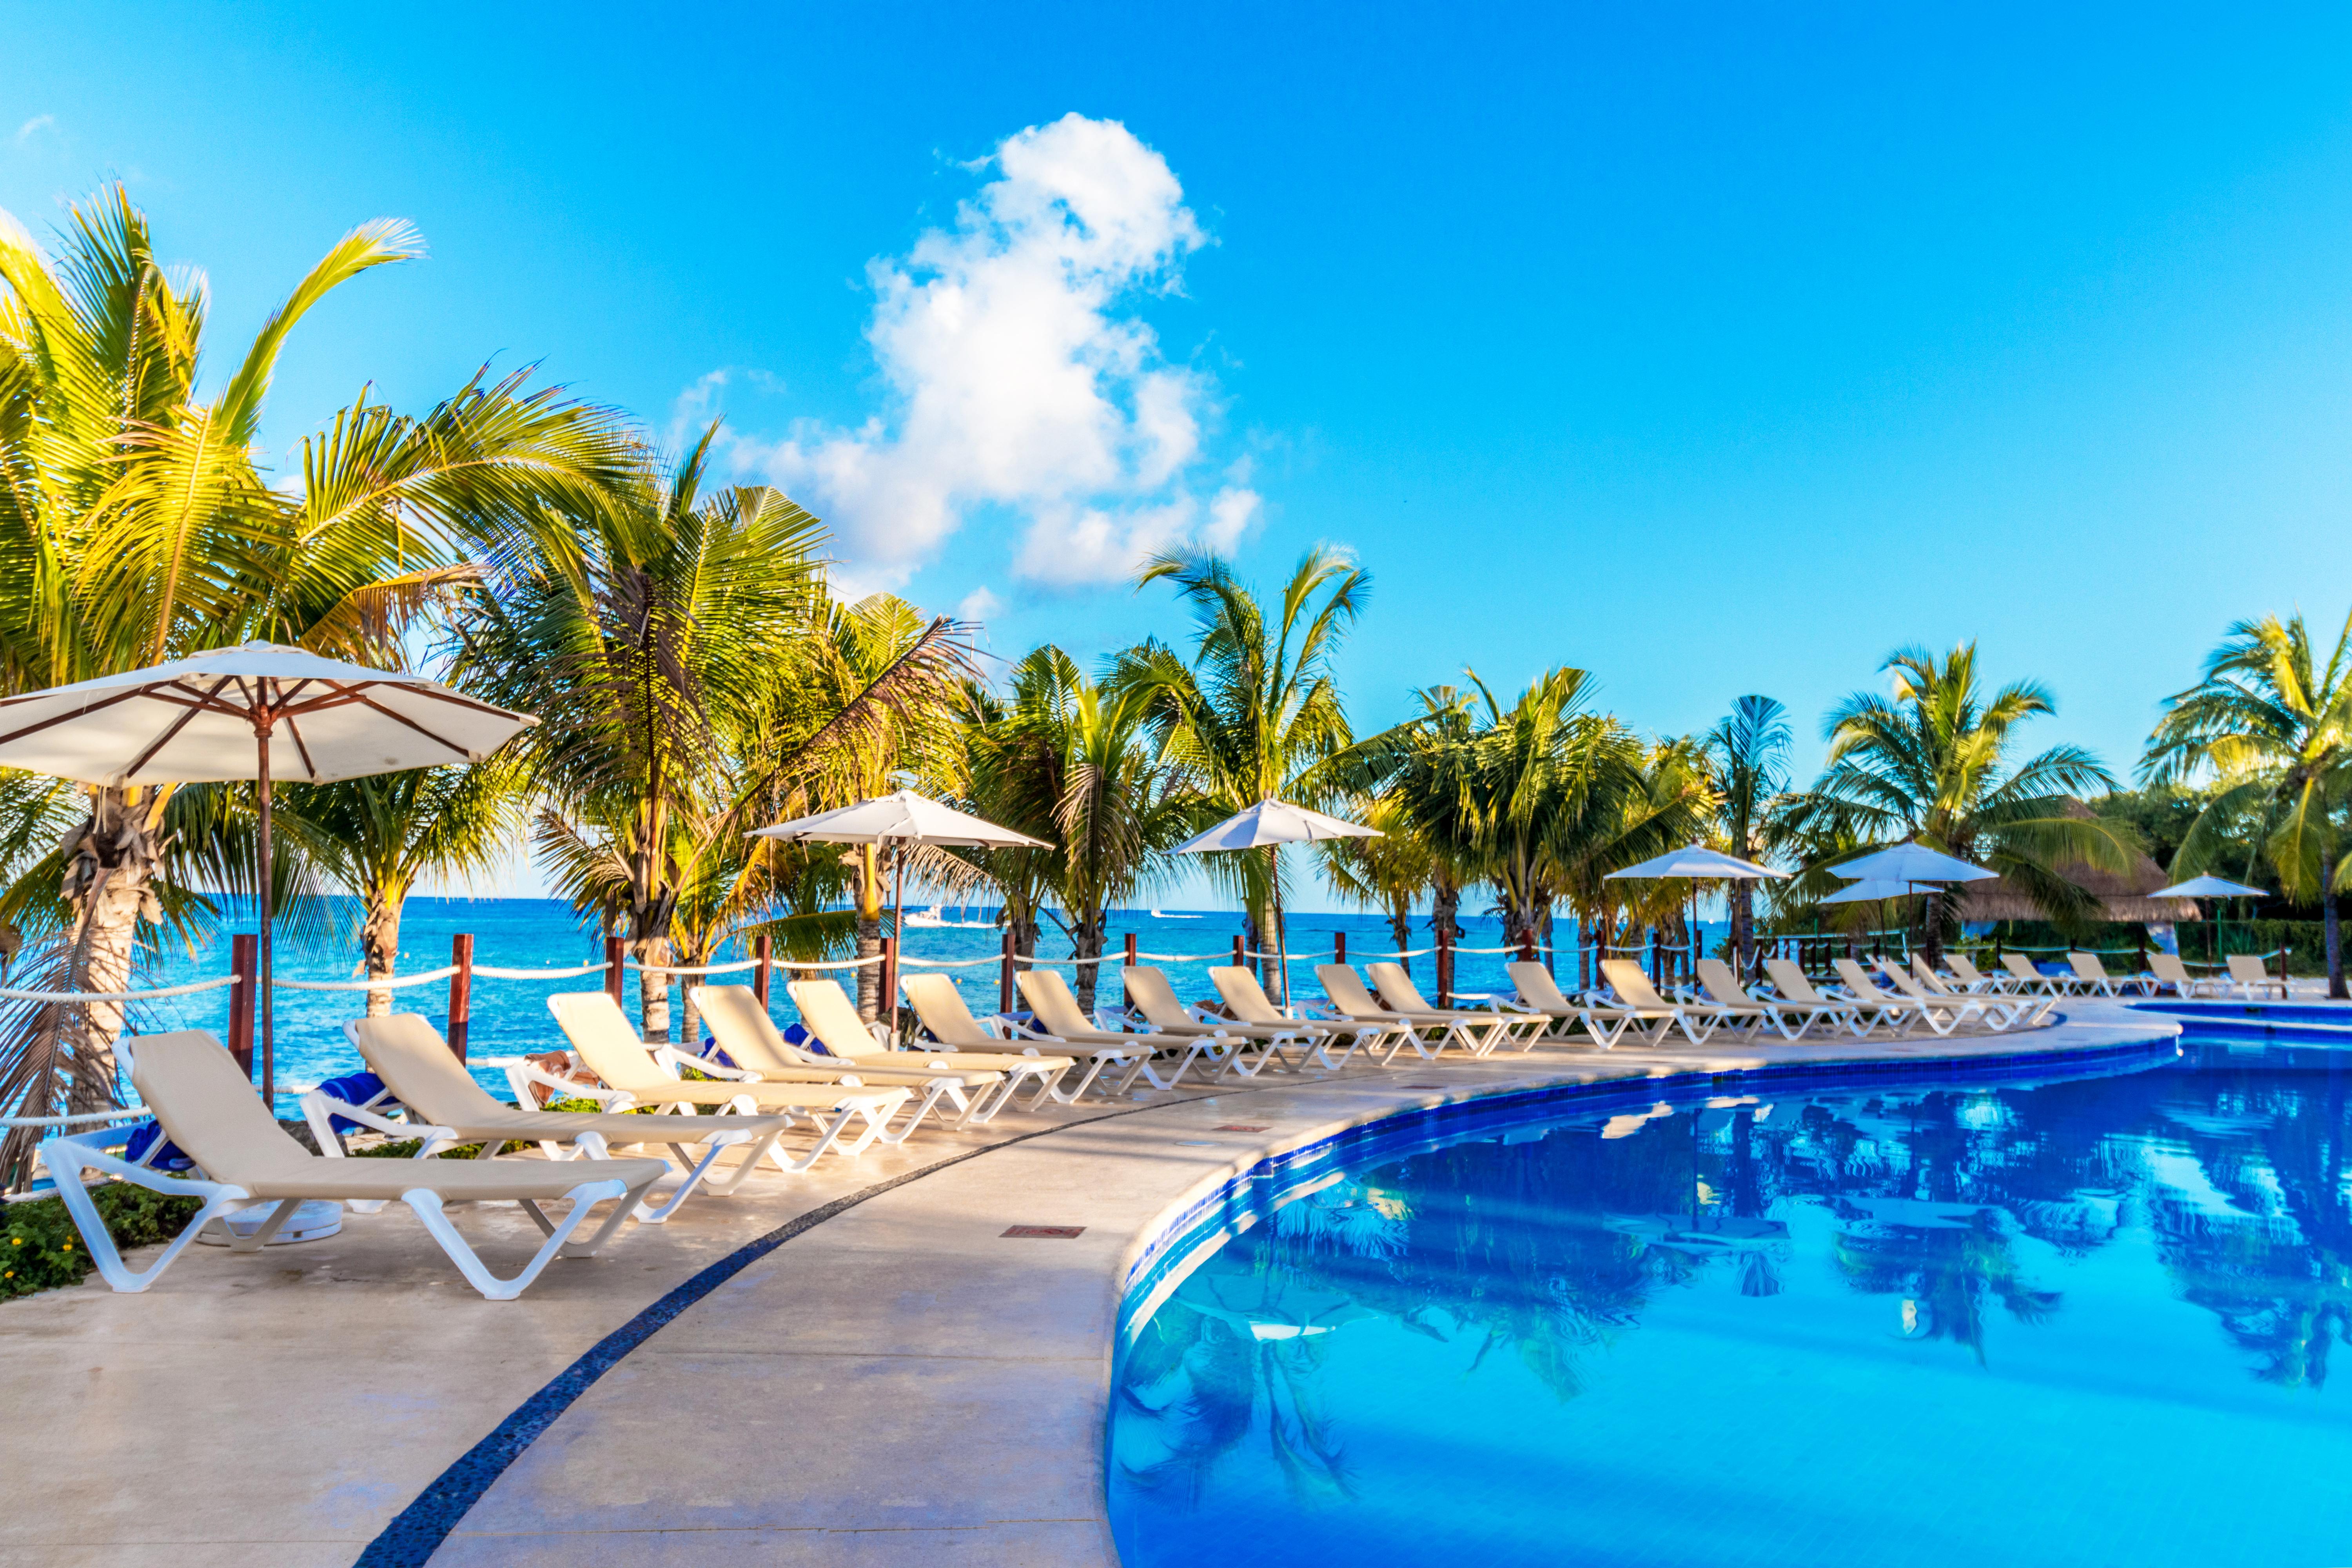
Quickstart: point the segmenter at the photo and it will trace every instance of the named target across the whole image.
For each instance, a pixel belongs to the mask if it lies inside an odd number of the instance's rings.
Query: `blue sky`
[[[600,6],[410,8],[0,6],[0,204],[38,232],[106,177],[125,178],[172,255],[207,269],[220,342],[237,342],[337,234],[379,214],[413,218],[433,256],[351,285],[304,325],[278,383],[266,438],[282,451],[362,386],[421,408],[486,359],[542,372],[668,432],[723,411],[735,471],[782,479],[840,528],[847,580],[988,612],[990,647],[1010,656],[1047,637],[1088,654],[1177,624],[1166,598],[1116,581],[1129,552],[1163,540],[1230,540],[1245,570],[1269,583],[1318,540],[1358,551],[1377,587],[1343,671],[1360,726],[1401,717],[1413,689],[1471,667],[1504,688],[1563,662],[1596,670],[1607,702],[1645,731],[1700,729],[1748,689],[1789,703],[1816,759],[1818,716],[1899,644],[1978,638],[1993,674],[2044,679],[2062,707],[2038,738],[2083,742],[2125,770],[2157,710],[2233,617],[2300,606],[2332,627],[2347,603],[2336,543],[2352,483],[2352,16],[2335,8],[1732,6],[1250,7],[701,9],[670,18]]]

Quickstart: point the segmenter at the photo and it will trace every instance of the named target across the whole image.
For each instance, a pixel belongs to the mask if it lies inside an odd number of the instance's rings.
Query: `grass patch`
[[[60,1198],[49,1197],[0,1205],[0,1300],[78,1283],[96,1268]],[[160,1194],[128,1183],[110,1183],[92,1189],[91,1197],[119,1249],[164,1242],[178,1234],[203,1205],[199,1198]]]

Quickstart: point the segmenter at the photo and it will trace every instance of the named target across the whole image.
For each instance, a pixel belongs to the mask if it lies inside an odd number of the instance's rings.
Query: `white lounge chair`
[[[2113,997],[2122,995],[2126,987],[2137,987],[2145,994],[2147,988],[2145,976],[2111,977],[2095,953],[2080,951],[2070,951],[2067,956],[2076,980],[2084,993]]]
[[[509,1142],[537,1142],[548,1160],[564,1160],[569,1143],[584,1158],[604,1159],[609,1146],[666,1145],[675,1156],[687,1179],[657,1207],[650,1197],[637,1204],[634,1216],[644,1223],[664,1223],[698,1186],[719,1196],[732,1194],[774,1148],[791,1122],[784,1117],[605,1114],[513,1109],[495,1100],[467,1072],[439,1032],[422,1016],[404,1013],[346,1022],[344,1035],[412,1120],[403,1123],[312,1089],[299,1101],[324,1155],[340,1158],[345,1152],[332,1124],[337,1116],[397,1136],[419,1138],[416,1158],[430,1158],[446,1145],[478,1140],[481,1158],[491,1158]],[[742,1158],[722,1174],[715,1174],[722,1150],[740,1149]],[[688,1152],[690,1144],[706,1149],[699,1159]]]
[[[93,1145],[106,1133],[54,1138],[41,1144],[41,1155],[100,1276],[116,1291],[136,1294],[148,1289],[206,1226],[231,1215],[268,1205],[271,1213],[251,1232],[230,1231],[232,1252],[257,1252],[307,1200],[404,1202],[470,1284],[490,1300],[514,1300],[556,1257],[591,1257],[669,1167],[662,1159],[545,1161],[352,1160],[312,1154],[284,1132],[228,1051],[209,1033],[184,1031],[125,1040],[132,1081],[167,1138],[192,1160],[201,1175],[173,1177],[105,1153]],[[198,1212],[149,1268],[134,1272],[125,1265],[84,1183],[85,1172],[112,1176],[158,1192],[204,1200]],[[444,1212],[446,1203],[519,1202],[548,1238],[521,1271],[503,1279],[492,1274]],[[617,1199],[604,1221],[585,1241],[573,1241],[593,1205]],[[541,1205],[565,1200],[572,1205],[561,1220],[551,1219]]]
[[[1856,961],[1840,957],[1832,963],[1848,991],[1857,1001],[1891,1010],[1907,1011],[1911,1016],[1939,1037],[1949,1035],[1968,1016],[1955,999],[1926,998],[1905,994],[1892,994],[1880,989]]]
[[[1223,1077],[1233,1058],[1245,1042],[1276,1039],[1307,1039],[1295,1025],[1254,1025],[1218,1016],[1181,1002],[1165,973],[1154,966],[1139,965],[1120,970],[1128,1012],[1153,1034],[1196,1044],[1199,1058],[1216,1066],[1215,1077]],[[1170,1080],[1171,1084],[1181,1078],[1192,1058],[1189,1056]]]
[[[1906,1006],[1873,1005],[1851,998],[1830,995],[1817,990],[1798,964],[1787,959],[1769,958],[1764,964],[1778,994],[1790,1003],[1821,1008],[1821,1016],[1830,1018],[1856,1038],[1866,1038],[1883,1025],[1890,1037],[1900,1037],[1906,1025],[1916,1016],[1916,1010]]]
[[[1171,1088],[1174,1079],[1162,1079],[1152,1068],[1155,1057],[1172,1043],[1130,1033],[1104,1030],[1089,1021],[1059,971],[1031,968],[1016,974],[1016,985],[1028,1004],[1037,1027],[1024,1032],[1045,1043],[1088,1057],[1093,1066],[1076,1093],[1080,1094],[1105,1069],[1115,1065],[1128,1068],[1106,1095],[1125,1094],[1139,1075],[1157,1089]],[[1179,1076],[1199,1052],[1195,1047],[1178,1047],[1186,1052],[1175,1073]]]
[[[1853,1008],[1826,1000],[1805,1002],[1780,997],[1759,999],[1740,984],[1736,974],[1723,960],[1704,957],[1696,962],[1697,975],[1711,999],[1720,1006],[1753,1017],[1755,1033],[1769,1026],[1791,1043],[1801,1041],[1815,1024],[1826,1018],[1834,1024]]]
[[[2011,977],[2014,989],[2012,994],[2059,995],[2070,994],[2075,987],[2070,978],[2045,974],[2022,955],[2013,952],[2002,954],[2001,963]]]
[[[787,987],[806,1027],[828,1053],[853,1062],[893,1066],[920,1065],[1001,1071],[1006,1077],[994,1102],[970,1118],[975,1123],[990,1121],[1026,1086],[1031,1089],[1028,1109],[1036,1109],[1049,1098],[1066,1103],[1076,1096],[1059,1090],[1059,1083],[1076,1064],[1071,1053],[1045,1052],[994,1035],[971,1017],[950,980],[941,974],[902,975],[901,988],[921,1025],[936,1037],[936,1043],[902,1052],[887,1047],[877,1027],[866,1024],[838,983],[828,980],[793,982]]]
[[[2054,1008],[2059,998],[2053,996],[2010,995],[1990,991],[1979,992],[1955,985],[1928,966],[1923,955],[1914,954],[1912,961],[1913,974],[1926,992],[1959,1000],[1973,1000],[2008,1009],[2011,1026],[2020,1024],[2029,1026],[2039,1026]]]
[[[1608,1049],[1640,1021],[1633,1010],[1572,999],[1560,991],[1554,976],[1542,964],[1529,961],[1516,961],[1506,965],[1525,1011],[1555,1021],[1554,1038],[1565,1043],[1571,1025],[1581,1026],[1601,1049]]]
[[[1394,1038],[1384,1063],[1411,1037],[1408,1031],[1383,1024],[1341,1018],[1314,1019],[1297,1017],[1274,1005],[1254,973],[1244,966],[1211,966],[1206,973],[1236,1021],[1285,1030],[1285,1034],[1262,1037],[1255,1058],[1239,1049],[1228,1067],[1246,1077],[1255,1077],[1271,1068],[1302,1072],[1311,1059],[1331,1068],[1342,1066],[1360,1047],[1372,1055],[1381,1041]],[[1335,1062],[1329,1056],[1330,1048],[1343,1041],[1348,1047]]]
[[[1637,1017],[1637,1028],[1643,1023],[1651,1026],[1641,1030],[1652,1042],[1663,1044],[1674,1027],[1679,1026],[1693,1044],[1704,1044],[1730,1015],[1712,1004],[1686,1004],[1668,1000],[1656,991],[1637,963],[1624,959],[1603,959],[1600,967],[1609,987]]]
[[[1528,1047],[1543,1030],[1542,1021],[1493,1005],[1483,1008],[1443,1008],[1433,1005],[1424,997],[1403,965],[1391,960],[1367,963],[1366,971],[1381,1004],[1406,1016],[1452,1017],[1468,1030],[1488,1029],[1491,1050],[1513,1043]]]
[[[1405,1030],[1418,1056],[1434,1060],[1448,1045],[1458,1046],[1474,1059],[1489,1054],[1502,1037],[1505,1015],[1488,1015],[1486,1021],[1451,1011],[1410,1014],[1384,1005],[1373,995],[1352,966],[1332,963],[1316,965],[1316,973],[1333,1011],[1349,1021]]]
[[[2243,999],[2250,1001],[2268,996],[2274,991],[2282,1002],[2291,997],[2290,983],[2265,969],[2263,958],[2258,955],[2236,954],[2227,956],[2228,986]]]
[[[879,1056],[852,1061],[837,1056],[822,1056],[788,1042],[749,986],[695,986],[687,991],[710,1030],[716,1046],[745,1077],[773,1081],[838,1081],[872,1086],[904,1086],[915,1096],[902,1121],[877,1140],[886,1143],[902,1142],[940,1102],[959,1112],[958,1124],[986,1118],[974,1115],[1005,1081],[1005,1074],[994,1069],[923,1067],[920,1056],[908,1056],[908,1067],[876,1065]],[[696,1058],[706,1070],[726,1075],[728,1069],[705,1058]]]
[[[2055,998],[1980,996],[1949,990],[1928,970],[1926,981],[1899,965],[1888,964],[1883,972],[1900,994],[1935,1010],[1956,1026],[1978,1020],[1992,1032],[2004,1032],[2031,1013],[2045,1013],[2055,1005]]]
[[[1945,954],[1946,965],[1958,982],[1957,990],[1978,994],[2004,994],[2015,984],[2013,977],[1988,975],[1979,970],[1967,954],[1955,952]]]
[[[609,993],[595,991],[551,994],[546,1001],[582,1064],[630,1103],[671,1111],[690,1108],[730,1107],[744,1114],[781,1113],[806,1117],[817,1128],[817,1143],[803,1156],[789,1162],[774,1148],[768,1157],[787,1172],[803,1172],[829,1152],[855,1157],[888,1131],[888,1122],[910,1097],[907,1088],[786,1083],[711,1078],[689,1080],[679,1076],[682,1068],[701,1065],[666,1047],[658,1053],[647,1047]],[[578,1086],[544,1075],[519,1058],[504,1065],[520,1103],[532,1082],[545,1082],[571,1095],[580,1093]]]
[[[2222,983],[2213,978],[2199,979],[2191,975],[2179,955],[2158,952],[2149,953],[2150,994],[2155,994],[2165,985],[2172,986],[2177,995],[2183,999],[2192,998],[2203,992],[2217,994],[2222,989]]]

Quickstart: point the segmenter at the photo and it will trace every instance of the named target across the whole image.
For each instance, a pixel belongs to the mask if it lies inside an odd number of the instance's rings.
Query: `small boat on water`
[[[1155,907],[1149,911],[1150,918],[1163,921],[1197,920],[1199,916],[1189,914],[1169,914]]]

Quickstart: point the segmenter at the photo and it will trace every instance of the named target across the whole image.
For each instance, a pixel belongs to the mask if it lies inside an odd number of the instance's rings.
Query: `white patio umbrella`
[[[2239,897],[2264,898],[2269,896],[2266,890],[2230,881],[2210,874],[2203,874],[2176,885],[2160,889],[2147,896],[2152,899],[2179,898],[2193,899]]]
[[[2264,898],[2269,896],[2266,890],[2237,883],[2209,874],[2203,874],[2148,895],[2151,899],[2183,898],[2196,900],[2225,898]],[[2212,938],[2215,953],[2219,954],[2223,936],[2217,927]]]
[[[1881,879],[1914,884],[1937,884],[1992,879],[2000,874],[1908,840],[1830,868],[1835,875],[1847,879]]]
[[[251,642],[142,669],[0,700],[0,764],[101,786],[255,780],[257,785],[260,910],[258,1005],[264,1100],[274,1105],[273,901],[271,890],[273,784],[278,778],[322,783],[390,772],[480,761],[537,719],[479,702],[421,676],[340,662],[285,645]]]
[[[924,844],[952,847],[1052,847],[1048,843],[958,810],[908,788],[892,794],[759,829],[751,836],[793,843],[870,844],[891,851],[895,880],[892,931],[901,931],[903,917],[903,850]],[[894,1005],[886,997],[885,1008]]]
[[[1767,879],[1785,879],[1790,874],[1738,858],[1694,843],[1605,876],[1603,879],[1661,879],[1683,878],[1693,879],[1691,940],[1697,942],[1697,880],[1747,880]],[[1735,953],[1735,963],[1744,963],[1744,955]]]
[[[1385,837],[1381,831],[1270,797],[1223,821],[1175,847],[1175,853],[1206,853],[1265,848],[1273,869],[1273,912],[1282,998],[1286,1005],[1289,999],[1286,942],[1280,900],[1279,845],[1339,838]]]
[[[1838,904],[1884,900],[1909,896],[1916,890],[1912,884],[1889,879],[1871,879],[1859,881],[1843,890],[1815,900],[1820,904]]]

